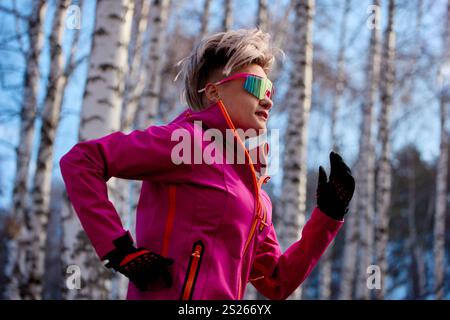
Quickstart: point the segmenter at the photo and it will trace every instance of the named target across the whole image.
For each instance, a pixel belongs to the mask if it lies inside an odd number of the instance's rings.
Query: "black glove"
[[[165,285],[168,287],[172,287],[172,278],[170,273],[168,267],[173,264],[174,260],[162,256],[144,248],[135,248],[128,232],[125,235],[114,240],[115,249],[106,255],[103,259],[109,261],[105,266],[113,269],[123,274],[130,279],[131,282],[142,291],[148,291],[150,285],[160,278],[164,280]]]
[[[355,181],[349,168],[343,161],[340,155],[334,152],[330,152],[330,159],[331,169],[329,182],[327,179],[327,174],[321,165],[319,168],[319,172],[318,185],[316,195],[317,205],[322,212],[331,217],[337,220],[343,220],[344,215],[348,212],[348,207],[354,192],[355,186]]]

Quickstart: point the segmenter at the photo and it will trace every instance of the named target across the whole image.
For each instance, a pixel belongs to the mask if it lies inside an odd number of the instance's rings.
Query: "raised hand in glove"
[[[125,235],[113,241],[115,249],[106,255],[103,259],[109,261],[105,266],[109,268],[112,268],[128,277],[133,284],[142,291],[148,291],[151,284],[152,284],[161,278],[167,287],[172,287],[172,278],[170,273],[168,267],[173,264],[174,260],[162,256],[144,248],[135,248],[130,236],[127,232]]]
[[[326,172],[322,166],[319,167],[319,172],[318,185],[316,195],[317,205],[322,212],[331,217],[337,220],[343,220],[344,215],[348,212],[348,207],[353,195],[355,187],[355,181],[349,168],[343,161],[340,155],[334,152],[330,152],[330,162],[331,168],[330,175],[328,180]]]

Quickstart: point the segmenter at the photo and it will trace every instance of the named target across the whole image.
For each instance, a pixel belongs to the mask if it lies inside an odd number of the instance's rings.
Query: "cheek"
[[[257,120],[254,115],[254,112],[256,112],[257,99],[246,92],[239,92],[231,96],[227,105],[227,109],[232,120],[236,127],[245,128],[250,128],[255,127]]]
[[[246,122],[247,124],[250,120],[251,122],[255,121],[254,113],[256,110],[254,104],[256,103],[250,99],[245,99],[241,105],[240,104],[240,108],[239,112],[241,120]]]

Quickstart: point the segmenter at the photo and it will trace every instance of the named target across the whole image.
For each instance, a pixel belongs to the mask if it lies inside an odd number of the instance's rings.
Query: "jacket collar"
[[[234,131],[235,140],[240,140],[241,142],[237,141],[237,145],[246,149],[250,156],[252,154],[252,160],[253,168],[258,174],[256,175],[266,177],[263,182],[266,183],[270,177],[264,174],[266,170],[264,162],[267,164],[268,161],[262,161],[261,157],[263,157],[267,160],[269,148],[268,141],[261,145],[257,145],[250,149],[245,147],[245,142],[240,139],[235,130],[236,129],[228,113],[222,100],[218,101],[199,111],[194,111],[190,109],[185,110],[180,116],[187,118],[190,122],[201,121],[202,125],[204,129],[213,128],[218,130],[222,133],[224,138],[226,137],[226,130],[228,129]]]

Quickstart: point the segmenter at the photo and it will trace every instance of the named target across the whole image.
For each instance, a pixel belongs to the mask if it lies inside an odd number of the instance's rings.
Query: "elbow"
[[[70,171],[69,168],[70,167],[74,164],[80,161],[79,152],[79,144],[74,145],[69,151],[60,158],[59,163],[61,173],[64,178],[65,173],[66,174]]]
[[[68,156],[68,154],[66,154],[60,158],[59,163],[60,170],[62,175],[64,176],[68,161],[69,161]]]
[[[70,163],[72,162],[71,155],[69,154],[65,154],[59,161],[59,166],[61,174],[63,178],[63,180],[67,180],[66,179],[70,174],[71,170],[69,169],[70,167]]]

